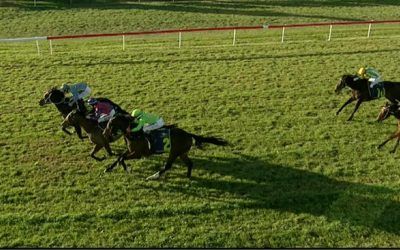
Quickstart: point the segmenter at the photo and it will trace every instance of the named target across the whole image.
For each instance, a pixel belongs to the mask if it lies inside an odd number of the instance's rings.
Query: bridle
[[[53,93],[50,93],[45,99],[44,97],[44,101],[46,104],[50,104],[51,103],[57,105],[62,103],[65,102],[65,96],[63,96],[59,102],[53,102],[51,99],[51,97]]]
[[[340,93],[347,85],[347,84],[344,78],[342,77],[340,80],[339,85],[338,83],[335,89],[335,92],[338,93]]]

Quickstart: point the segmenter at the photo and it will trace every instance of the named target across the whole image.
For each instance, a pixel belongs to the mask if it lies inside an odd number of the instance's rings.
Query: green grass
[[[379,20],[388,20],[399,19],[398,8],[399,2],[395,0],[383,0],[379,1],[367,0],[356,1],[348,0],[270,0],[256,1],[252,0],[238,1],[223,0],[219,1],[144,1],[103,1],[79,1],[87,4],[69,6],[68,1],[50,1],[38,0],[37,7],[33,7],[33,0],[6,0],[4,5],[13,7],[2,8],[0,19],[0,37],[50,36],[55,35],[135,31],[144,30],[154,30],[178,28],[260,25],[265,23],[272,24],[285,24],[309,22],[350,21]]]
[[[400,41],[397,26],[383,26],[368,40],[362,27],[342,29],[330,43],[326,41],[327,32],[318,29],[314,38],[310,30],[288,30],[286,43],[280,44],[280,33],[260,31],[238,33],[238,46],[231,46],[231,32],[184,35],[184,47],[178,49],[175,36],[129,38],[125,52],[117,39],[71,40],[54,42],[54,55],[49,54],[47,42],[41,42],[41,56],[37,55],[35,43],[0,44],[0,74],[2,83],[0,125],[1,164],[0,175],[0,247],[290,247],[394,247],[400,245],[399,153],[390,155],[391,143],[380,151],[375,147],[397,128],[393,117],[382,124],[373,122],[384,100],[363,103],[353,122],[345,122],[354,106],[347,107],[338,118],[334,113],[348,97],[348,91],[336,96],[332,90],[342,74],[356,71],[361,64],[371,64],[381,71],[384,79],[400,81],[397,74]],[[103,174],[103,170],[113,159],[98,163],[88,157],[92,146],[87,140],[82,142],[75,136],[65,135],[60,129],[61,117],[53,106],[39,107],[38,102],[49,87],[61,85],[65,81],[88,81],[95,95],[108,97],[129,111],[137,107],[160,114],[169,123],[178,123],[181,128],[197,134],[221,136],[232,144],[225,148],[209,146],[204,150],[193,149],[190,154],[195,166],[192,181],[185,178],[186,168],[179,160],[163,180],[145,182],[146,178],[162,166],[166,156],[157,156],[129,162],[132,172],[126,175],[120,167],[110,174]],[[123,150],[123,141],[112,145],[118,152]],[[168,4],[156,2],[143,4],[147,6]],[[16,27],[15,37],[21,35]]]

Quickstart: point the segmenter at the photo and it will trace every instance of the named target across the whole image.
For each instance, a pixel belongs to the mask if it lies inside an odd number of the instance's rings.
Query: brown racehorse
[[[65,97],[65,93],[55,87],[53,87],[45,93],[43,98],[39,101],[39,106],[43,106],[47,104],[54,104],[59,111],[65,120],[67,116],[71,111],[76,109],[76,104],[74,103],[71,107],[69,104],[70,99],[67,97]],[[76,132],[79,138],[83,140],[83,139],[88,137],[86,137],[82,136],[82,132],[81,127],[77,124],[72,124],[70,125],[74,126]],[[71,135],[71,133],[67,129],[63,127],[63,131],[68,134]]]
[[[337,116],[342,110],[346,106],[352,102],[357,100],[354,110],[348,119],[348,121],[352,120],[354,115],[358,109],[362,102],[370,101],[378,98],[371,97],[369,87],[369,83],[367,79],[362,79],[355,75],[351,75],[347,74],[342,76],[339,83],[336,86],[335,91],[338,95],[343,88],[347,87],[345,86],[352,88],[351,96],[340,108],[336,113]],[[400,83],[396,82],[383,81],[382,83],[384,88],[385,96],[391,103],[398,103],[400,100]]]
[[[110,156],[114,155],[110,147],[109,143],[114,141],[121,137],[123,133],[117,134],[113,134],[113,136],[104,136],[103,131],[98,125],[97,121],[92,120],[85,117],[85,115],[79,112],[71,111],[64,120],[62,124],[63,129],[73,124],[78,124],[85,130],[88,135],[91,142],[95,144],[95,146],[90,154],[91,157],[98,161],[101,161],[105,159],[105,157],[99,158],[95,155],[98,151],[104,147],[107,152]]]
[[[195,145],[200,147],[202,143],[209,143],[220,146],[225,146],[229,143],[222,139],[214,137],[205,137],[189,133],[177,127],[170,127],[170,147],[168,159],[164,167],[153,175],[148,177],[147,179],[158,179],[167,171],[171,168],[175,160],[179,157],[184,162],[188,169],[187,172],[187,177],[190,178],[193,166],[193,164],[188,155],[193,143],[193,138],[195,141]],[[124,167],[125,171],[129,171],[124,161],[127,159],[138,159],[142,157],[150,156],[152,154],[147,140],[142,130],[138,133],[128,134],[126,129],[130,126],[135,128],[136,124],[129,115],[119,115],[112,118],[108,123],[104,133],[107,136],[113,131],[117,130],[122,131],[125,135],[125,140],[127,143],[128,150],[118,157],[116,161],[106,169],[106,172],[112,171],[118,162],[120,164]]]
[[[39,102],[39,106],[43,106],[47,104],[54,104],[59,111],[63,117],[65,119],[69,113],[77,108],[76,103],[70,106],[70,98],[65,96],[64,92],[60,90],[56,87],[53,87],[45,93],[43,98]],[[98,101],[107,102],[111,104],[115,110],[116,114],[129,114],[119,106],[107,98],[98,97],[100,98],[96,98]],[[81,127],[77,124],[71,124],[75,129],[79,138],[81,139],[88,138],[83,136],[82,137],[82,132]],[[62,127],[63,131],[71,136],[71,132],[68,131],[66,127]]]
[[[378,146],[378,149],[382,148],[386,143],[395,138],[397,138],[396,144],[395,144],[394,148],[389,152],[393,153],[395,152],[399,144],[400,140],[400,112],[399,108],[400,108],[398,104],[392,104],[386,103],[384,107],[382,107],[380,114],[379,112],[378,121],[380,122],[386,119],[391,115],[392,115],[397,118],[398,122],[397,127],[397,131],[394,133],[386,140]]]

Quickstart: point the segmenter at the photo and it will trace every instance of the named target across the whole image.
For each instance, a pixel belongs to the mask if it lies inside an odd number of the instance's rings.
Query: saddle
[[[373,88],[369,87],[369,91],[371,96],[371,98],[376,99],[380,98],[384,96],[385,96],[385,90],[382,82],[380,82],[376,84],[372,87]]]

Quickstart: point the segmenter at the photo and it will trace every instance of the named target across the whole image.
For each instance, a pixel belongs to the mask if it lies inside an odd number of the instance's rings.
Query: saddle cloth
[[[150,131],[150,134],[145,134],[150,143],[150,147],[151,151],[157,154],[160,154],[165,152],[169,152],[171,147],[170,133],[170,129],[164,127],[162,128]]]

